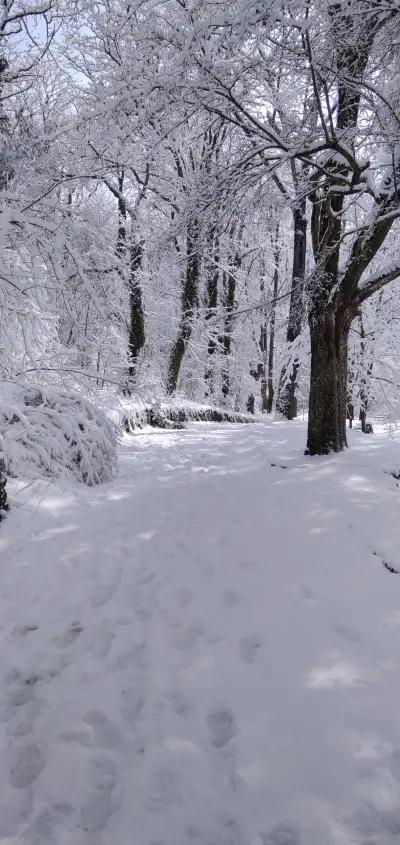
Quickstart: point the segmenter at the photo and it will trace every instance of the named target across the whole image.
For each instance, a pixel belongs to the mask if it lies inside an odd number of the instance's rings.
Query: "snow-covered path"
[[[366,438],[354,432],[352,448],[346,455],[310,460],[301,455],[305,432],[301,422],[231,426],[194,425],[183,432],[141,434],[123,441],[118,480],[97,489],[42,487],[39,494],[24,493],[0,530],[1,596],[0,843],[6,845],[319,845],[394,845],[400,838],[400,577],[388,572],[381,560],[400,567],[399,486],[384,470],[400,465],[400,448],[384,437]]]

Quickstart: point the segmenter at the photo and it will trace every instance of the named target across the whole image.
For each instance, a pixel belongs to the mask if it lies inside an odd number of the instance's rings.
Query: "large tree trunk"
[[[346,312],[332,307],[324,309],[319,315],[311,315],[310,320],[311,354],[311,368],[307,452],[312,455],[317,454],[326,454],[331,451],[338,452],[347,446],[346,433],[346,406],[348,338],[351,320]]]
[[[274,396],[273,377],[274,353],[275,319],[275,315],[271,316],[270,333],[269,345],[268,360],[268,384],[267,405],[266,409],[268,413],[272,413]]]
[[[206,315],[206,321],[215,320],[218,299],[219,263],[219,240],[218,235],[214,237],[214,231],[208,239],[208,247],[211,263],[208,269],[207,288],[207,301],[208,311]],[[218,336],[214,327],[212,326],[208,333],[208,342],[207,347],[208,359],[205,371],[205,397],[211,397],[214,393],[214,377],[215,357],[218,347]]]
[[[143,253],[143,243],[129,243],[129,238],[134,239],[134,220],[131,221],[131,232],[128,234],[127,223],[128,212],[126,200],[124,194],[124,169],[118,175],[118,191],[110,183],[106,182],[107,186],[118,202],[118,223],[116,253],[119,263],[119,271],[125,283],[127,281],[129,293],[128,348],[128,374],[131,385],[136,375],[138,356],[145,343],[145,323],[141,289],[138,276],[141,269]],[[130,386],[126,385],[126,391],[130,393]]]
[[[198,299],[198,290],[200,265],[198,248],[199,230],[198,221],[193,221],[188,225],[187,236],[187,262],[182,293],[182,315],[178,334],[171,351],[168,370],[167,391],[170,395],[176,391],[182,362],[192,333],[194,312]]]
[[[271,412],[269,407],[272,388],[272,402],[273,400],[273,396],[272,373],[271,376],[271,384],[269,383],[269,379],[267,373],[267,367],[266,363],[269,358],[268,351],[268,325],[265,319],[261,326],[259,346],[263,361],[260,366],[261,372],[261,384],[260,388],[261,396],[261,407],[262,413]],[[272,368],[273,366],[273,345],[274,343],[272,331],[271,333],[272,343],[270,340],[270,355],[272,354]]]
[[[141,290],[138,278],[138,274],[141,268],[143,253],[143,248],[142,244],[137,244],[130,247],[129,292],[129,335],[128,339],[129,361],[129,375],[131,379],[135,377],[137,368],[137,363],[139,354],[144,345],[145,339],[144,314]]]
[[[292,285],[291,290],[287,336],[287,343],[292,344],[300,334],[302,326],[304,309],[303,302],[303,289],[305,276],[306,258],[306,237],[307,229],[306,206],[306,199],[302,198],[298,206],[293,209],[293,235],[294,239],[293,245]],[[297,400],[296,393],[299,364],[296,359],[291,365],[290,374],[287,373],[287,366],[282,369],[278,391],[277,410],[290,420],[297,416]]]
[[[228,263],[233,271],[224,274],[223,279],[225,318],[224,321],[224,333],[220,342],[223,348],[224,362],[222,370],[222,394],[225,401],[228,397],[231,389],[230,368],[230,363],[235,305],[236,283],[236,271],[240,269],[241,265],[241,257],[238,251]]]
[[[279,272],[280,250],[278,245],[279,227],[277,227],[276,234],[276,241],[275,262],[273,286],[273,300],[271,304],[270,317],[270,330],[269,339],[268,362],[268,374],[267,381],[268,391],[266,399],[266,409],[268,413],[272,413],[274,394],[273,380],[274,366],[275,327],[276,319],[276,302],[278,293],[279,279]]]

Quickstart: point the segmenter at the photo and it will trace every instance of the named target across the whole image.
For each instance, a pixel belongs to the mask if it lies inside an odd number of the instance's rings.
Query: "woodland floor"
[[[193,424],[184,431],[153,432],[126,437],[120,449],[120,473],[115,482],[93,489],[41,485],[24,490],[14,483],[14,507],[0,529],[1,687],[0,706],[0,843],[6,845],[354,845],[395,845],[400,836],[400,577],[384,567],[400,568],[400,486],[385,470],[400,469],[400,445],[383,434],[351,433],[351,449],[340,457],[304,458],[305,424],[276,422],[248,425]]]

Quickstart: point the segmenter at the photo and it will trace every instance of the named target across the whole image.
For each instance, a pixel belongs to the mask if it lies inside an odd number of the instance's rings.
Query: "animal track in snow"
[[[206,718],[209,734],[210,742],[215,748],[220,749],[227,745],[228,743],[238,732],[232,711],[228,708],[217,708],[209,713]]]

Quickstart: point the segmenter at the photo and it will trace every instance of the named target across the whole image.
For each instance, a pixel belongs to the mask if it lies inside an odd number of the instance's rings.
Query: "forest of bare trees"
[[[346,445],[346,417],[359,415],[365,429],[367,414],[396,418],[399,390],[398,277],[400,273],[398,235],[400,167],[399,6],[397,0],[288,0],[220,2],[191,0],[92,0],[3,1],[1,15],[1,180],[0,371],[2,384],[52,386],[84,397],[103,409],[117,401],[156,401],[174,397],[241,412],[281,413],[289,419],[308,414],[307,450],[311,455],[343,450]]]
[[[400,845],[399,597],[400,539],[400,0],[0,0],[0,845]]]

